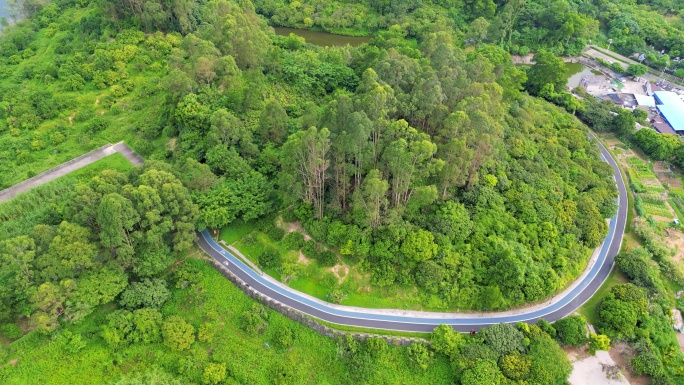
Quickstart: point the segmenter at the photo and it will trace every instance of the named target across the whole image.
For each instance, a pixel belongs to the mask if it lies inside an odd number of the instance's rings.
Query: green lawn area
[[[200,383],[200,376],[207,363],[226,363],[230,379],[225,384],[271,385],[276,372],[285,364],[291,371],[291,384],[349,384],[348,372],[353,369],[347,368],[339,356],[336,342],[271,310],[266,310],[267,325],[260,334],[250,335],[242,329],[244,314],[256,304],[206,262],[190,258],[188,262],[199,268],[202,279],[197,286],[184,289],[173,289],[171,298],[162,309],[163,316],[180,315],[197,329],[203,325],[208,325],[215,334],[211,342],[195,342],[189,350],[179,352],[171,350],[161,343],[130,345],[114,350],[107,347],[100,335],[101,324],[116,306],[104,306],[79,324],[65,327],[54,337],[31,333],[10,345],[9,359],[18,359],[18,366],[0,369],[0,382],[4,385],[22,385],[36,383],[47,385],[60,385],[101,384],[119,381],[125,375],[155,368],[176,375],[181,372],[192,383]],[[435,355],[426,371],[417,370],[409,363],[405,348],[390,346],[384,357],[374,361],[375,370],[370,383],[385,384],[452,384],[454,376],[448,357]],[[61,336],[67,331],[81,336],[85,344],[78,352],[72,352]],[[281,348],[277,342],[277,335],[284,329],[290,329],[295,340],[290,348]]]
[[[629,281],[620,270],[614,267],[607,279],[592,297],[583,305],[578,309],[579,313],[585,317],[590,324],[596,325],[598,321],[597,307],[600,302],[607,294],[613,286],[623,283],[627,283]]]
[[[59,217],[62,204],[77,183],[86,181],[106,169],[116,170],[125,172],[133,166],[120,153],[115,153],[91,164],[54,180],[23,193],[6,202],[0,203],[0,239],[10,238],[30,231],[37,223],[44,223],[47,217]]]

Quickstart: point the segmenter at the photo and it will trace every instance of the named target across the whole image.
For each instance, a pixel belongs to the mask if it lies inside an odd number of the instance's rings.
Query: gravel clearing
[[[595,356],[590,356],[573,362],[573,371],[568,381],[573,385],[613,385],[622,384],[629,385],[629,383],[619,371],[616,364],[607,351],[597,351]],[[609,374],[613,367],[617,374],[612,376]]]

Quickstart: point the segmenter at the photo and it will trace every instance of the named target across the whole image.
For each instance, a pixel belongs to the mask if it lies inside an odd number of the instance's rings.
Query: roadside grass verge
[[[578,309],[578,312],[586,318],[590,324],[595,325],[598,323],[599,319],[597,312],[597,306],[608,293],[613,286],[623,283],[627,283],[629,281],[620,270],[614,267],[610,274],[602,285],[590,299]]]

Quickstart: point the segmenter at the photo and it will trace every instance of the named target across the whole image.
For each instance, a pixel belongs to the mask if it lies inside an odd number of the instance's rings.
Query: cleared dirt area
[[[612,359],[620,368],[623,374],[626,378],[629,384],[634,385],[648,385],[650,382],[650,377],[644,375],[640,376],[636,376],[631,373],[631,366],[630,361],[634,356],[634,349],[627,344],[622,342],[617,344],[609,350],[609,354]]]
[[[669,247],[676,250],[676,254],[673,256],[672,260],[676,263],[684,259],[684,232],[674,229],[667,229],[665,238],[663,237],[664,240]]]
[[[591,356],[584,348],[567,348],[564,349],[573,365],[573,370],[568,381],[572,385],[615,385],[620,384],[627,385],[629,384],[616,363],[606,351],[598,351],[595,356]]]
[[[299,252],[299,256],[297,262],[298,263],[304,265],[309,265],[312,261],[311,259],[307,258],[301,250]]]
[[[334,266],[325,270],[334,274],[338,281],[338,284],[342,284],[347,277],[348,277],[350,270],[349,266],[348,266],[344,264],[338,264]]]
[[[305,241],[309,241],[313,238],[305,232],[300,222],[285,222],[280,216],[277,220],[277,226],[289,233],[296,231],[304,235],[303,236]]]

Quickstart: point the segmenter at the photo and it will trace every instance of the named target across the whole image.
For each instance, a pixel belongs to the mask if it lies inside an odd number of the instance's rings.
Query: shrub
[[[280,327],[276,332],[274,338],[277,344],[283,348],[288,348],[292,346],[294,342],[293,331],[288,327]]]
[[[205,368],[203,372],[201,377],[202,383],[210,385],[216,385],[221,383],[225,380],[226,376],[226,363],[219,364],[215,363],[209,363]]]
[[[266,233],[269,237],[271,239],[274,241],[278,242],[282,240],[285,234],[285,231],[279,227],[274,225],[269,228],[266,232]]]
[[[337,258],[336,254],[330,251],[323,251],[317,254],[318,258],[317,258],[321,266],[327,267],[332,266],[337,262]]]
[[[162,324],[162,333],[164,344],[174,350],[180,351],[181,350],[185,350],[189,348],[195,340],[194,327],[188,323],[182,318],[178,316],[171,316]]]
[[[428,367],[433,353],[429,351],[427,345],[424,343],[418,342],[414,342],[407,349],[409,361],[415,366],[425,371]]]
[[[635,375],[647,374],[656,377],[662,376],[664,374],[664,370],[661,357],[656,348],[647,340],[640,340],[635,346],[637,356],[632,359],[631,362]]]
[[[554,327],[557,332],[557,338],[565,345],[580,346],[586,342],[586,320],[580,316],[571,316],[562,319],[555,322]]]
[[[214,325],[204,322],[200,327],[198,331],[198,340],[201,342],[207,343],[211,343],[213,340],[216,331],[216,327]]]
[[[327,297],[330,301],[334,303],[339,304],[345,299],[347,298],[347,294],[341,288],[337,287],[336,287],[330,291],[327,296]]]
[[[590,333],[590,337],[589,350],[592,355],[598,350],[608,350],[610,347],[610,339],[606,336],[602,334],[598,334]]]
[[[314,259],[318,259],[318,256],[319,252],[316,246],[316,243],[312,240],[306,241],[302,248],[302,251],[306,257]]]
[[[293,231],[285,235],[282,241],[283,246],[290,250],[298,250],[303,247],[305,243],[303,234],[297,231]]]
[[[17,339],[23,336],[23,333],[20,327],[15,324],[6,324],[1,327],[2,334],[11,339]]]
[[[277,250],[272,248],[267,248],[258,258],[260,264],[262,268],[267,269],[273,268],[277,268],[281,266],[281,259],[279,254]]]

